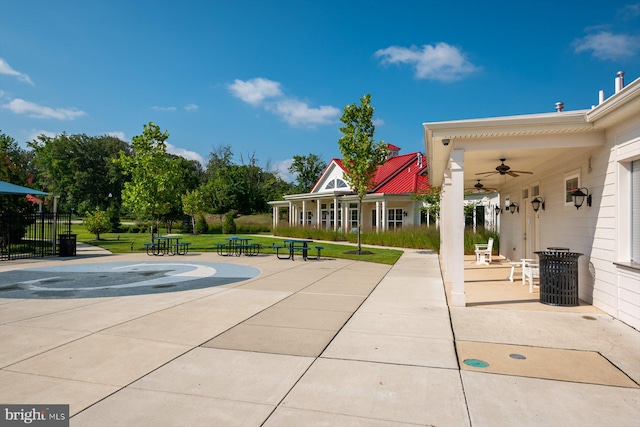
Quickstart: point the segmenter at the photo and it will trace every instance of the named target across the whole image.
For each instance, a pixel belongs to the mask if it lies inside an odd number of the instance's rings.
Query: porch
[[[564,307],[547,305],[539,302],[539,287],[535,286],[530,294],[528,284],[523,284],[521,278],[522,272],[520,268],[516,268],[513,277],[513,282],[507,279],[511,271],[509,260],[496,256],[489,265],[476,265],[475,255],[464,255],[464,287],[466,299],[466,307],[497,309],[543,311],[604,314],[604,312],[590,304],[580,300],[580,305],[573,307]],[[452,284],[449,280],[445,285],[448,305],[451,305],[451,294]],[[533,283],[537,284],[538,280]]]

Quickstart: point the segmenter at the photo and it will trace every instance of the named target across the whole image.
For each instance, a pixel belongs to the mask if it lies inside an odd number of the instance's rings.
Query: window
[[[331,189],[335,188],[335,180],[332,180],[328,182],[325,188],[327,189]]]
[[[346,188],[348,187],[345,181],[344,181],[340,179],[336,179],[337,184],[337,188]]]
[[[388,212],[388,229],[397,229],[402,228],[403,209],[389,209]]]
[[[640,160],[631,161],[631,261],[636,263],[640,262]]]
[[[357,229],[358,225],[358,204],[356,203],[351,203],[349,204],[350,216],[350,227],[353,231],[353,229]]]
[[[572,192],[580,187],[580,178],[579,171],[575,171],[565,176],[565,184],[564,188],[565,196],[565,206],[574,206]]]
[[[540,189],[539,185],[532,185],[531,188],[531,196],[534,197],[539,196],[540,194]]]

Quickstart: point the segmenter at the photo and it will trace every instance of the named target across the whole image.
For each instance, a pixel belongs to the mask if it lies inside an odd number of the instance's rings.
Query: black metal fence
[[[34,258],[57,255],[59,250],[58,235],[71,233],[71,213],[51,213],[37,212],[30,214],[24,214],[6,213],[0,216],[0,261],[8,260]]]

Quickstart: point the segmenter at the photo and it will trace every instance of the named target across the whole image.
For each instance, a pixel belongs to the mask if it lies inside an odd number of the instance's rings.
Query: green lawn
[[[144,243],[150,242],[150,233],[110,233],[102,234],[100,240],[95,240],[95,235],[88,233],[82,224],[72,224],[72,232],[78,235],[78,241],[98,246],[117,254],[135,252],[140,253],[145,252]],[[351,253],[355,248],[350,245],[323,242],[317,244],[323,247],[322,258],[337,258],[359,260],[392,265],[400,258],[402,251],[398,250],[367,247],[363,247],[363,251],[368,253],[360,255]],[[183,234],[181,241],[190,243],[189,252],[215,252],[215,243],[224,243],[229,235],[219,234],[209,234],[195,235]],[[239,236],[251,237],[251,243],[262,244],[263,249],[260,253],[275,254],[275,249],[270,248],[274,245],[282,245],[284,237],[276,238],[268,236],[235,234]],[[311,244],[310,254],[315,255],[315,244]]]

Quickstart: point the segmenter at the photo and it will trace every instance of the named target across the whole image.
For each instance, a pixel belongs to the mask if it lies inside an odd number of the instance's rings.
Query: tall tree
[[[167,131],[161,132],[160,127],[151,122],[143,126],[143,134],[132,137],[132,144],[133,154],[130,156],[123,152],[113,161],[121,166],[125,174],[130,175],[131,181],[125,183],[122,195],[124,206],[128,208],[140,219],[151,220],[151,236],[153,240],[156,226],[161,217],[171,212],[172,202],[176,199],[175,188],[180,186],[180,173],[178,164],[166,155],[166,141],[169,136]]]
[[[292,163],[288,170],[296,176],[296,191],[299,193],[306,193],[311,190],[326,167],[326,162],[319,156],[312,153],[306,156],[294,155]]]
[[[63,133],[54,137],[42,135],[28,144],[33,150],[35,163],[38,168],[38,182],[49,191],[60,196],[60,206],[61,210],[75,209],[82,213],[94,211],[97,206],[104,210],[119,205],[121,191],[124,181],[124,177],[121,170],[112,161],[122,151],[129,152],[127,143],[109,135],[94,137],[83,134],[70,135]]]
[[[351,188],[357,193],[359,201],[358,208],[358,225],[357,246],[358,254],[361,253],[362,202],[368,191],[375,187],[374,178],[378,167],[386,161],[389,153],[388,147],[383,141],[375,142],[374,137],[375,127],[373,123],[374,108],[370,104],[371,94],[366,94],[360,100],[360,105],[352,104],[345,106],[343,114],[340,120],[344,124],[339,130],[344,134],[338,141],[343,163],[346,169],[345,177]]]
[[[196,217],[201,214],[204,210],[204,200],[200,191],[198,189],[191,191],[189,190],[181,197],[183,209],[183,213],[191,217],[191,222],[194,235],[196,231]]]

